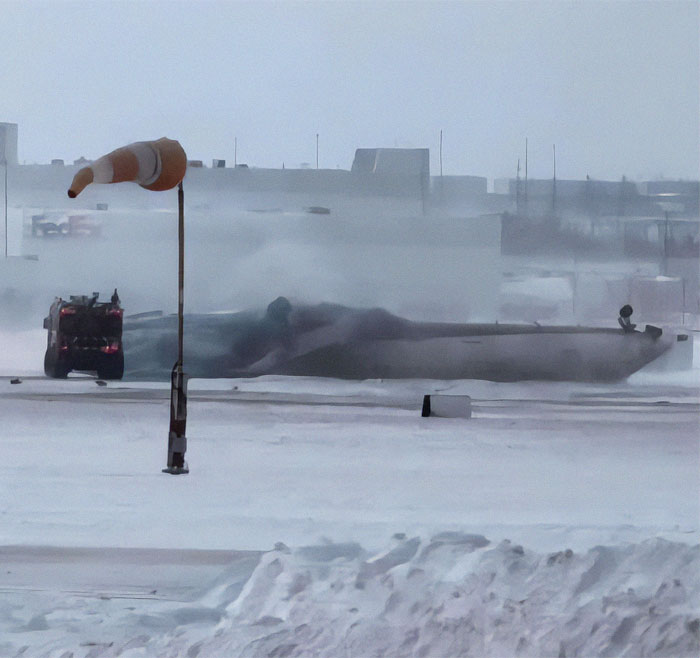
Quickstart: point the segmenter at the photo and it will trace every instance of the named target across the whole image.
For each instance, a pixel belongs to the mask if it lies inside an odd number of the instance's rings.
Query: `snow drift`
[[[444,532],[427,540],[395,535],[386,551],[369,555],[357,543],[315,545],[292,550],[281,544],[264,554],[241,590],[236,570],[225,571],[202,597],[186,606],[162,601],[146,615],[118,601],[96,619],[84,597],[70,596],[53,610],[2,609],[0,628],[13,627],[0,643],[1,655],[97,657],[178,656],[215,658],[226,656],[344,656],[348,657],[557,656],[696,656],[700,650],[700,548],[657,538],[622,546],[598,546],[580,554],[568,549],[550,553],[535,552],[507,541],[494,545],[482,535]]]

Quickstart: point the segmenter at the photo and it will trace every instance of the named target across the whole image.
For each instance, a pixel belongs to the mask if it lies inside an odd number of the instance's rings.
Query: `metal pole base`
[[[170,431],[168,437],[168,455],[167,466],[161,472],[176,475],[189,473],[189,468],[184,458],[187,446],[186,431],[187,407],[187,376],[183,373],[182,364],[178,361],[174,366],[171,373]]]
[[[186,461],[183,467],[170,467],[162,469],[162,472],[165,473],[174,475],[185,474],[189,474],[189,469]]]

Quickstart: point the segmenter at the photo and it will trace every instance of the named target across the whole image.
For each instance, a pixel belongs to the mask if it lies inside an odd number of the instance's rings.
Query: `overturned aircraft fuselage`
[[[185,317],[185,368],[190,377],[250,377],[272,374],[360,379],[384,378],[479,379],[503,382],[529,380],[584,381],[615,381],[624,379],[668,350],[675,339],[652,327],[644,331],[601,328],[505,324],[473,324],[418,322],[403,319],[380,309],[357,309],[328,304],[292,307],[286,299],[280,298],[272,303],[264,314],[246,313],[192,315]],[[171,316],[124,322],[127,376],[139,379],[168,376],[176,355],[176,319]]]

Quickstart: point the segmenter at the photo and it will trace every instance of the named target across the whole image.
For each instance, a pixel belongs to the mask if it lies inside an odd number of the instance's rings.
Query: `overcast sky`
[[[697,0],[577,2],[327,2],[139,1],[41,2],[0,0],[0,120],[19,123],[19,162],[47,162],[53,158],[93,158],[129,142],[163,136],[179,139],[192,159],[234,161],[234,137],[238,145],[238,161],[261,167],[296,167],[304,161],[315,165],[316,133],[320,135],[320,167],[349,169],[356,147],[429,147],[433,175],[439,172],[438,147],[440,129],[444,132],[443,173],[514,177],[518,157],[523,157],[525,138],[529,139],[529,175],[550,177],[552,144],[556,143],[559,178],[602,178],[699,177],[699,4]]]

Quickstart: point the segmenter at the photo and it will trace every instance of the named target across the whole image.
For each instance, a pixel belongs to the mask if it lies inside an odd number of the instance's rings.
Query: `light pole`
[[[177,141],[162,138],[154,141],[134,143],[111,152],[76,173],[68,191],[68,196],[73,199],[90,183],[102,183],[135,182],[146,189],[162,192],[178,186],[178,357],[171,373],[170,424],[168,438],[167,465],[163,472],[174,474],[184,474],[189,472],[185,457],[186,450],[187,378],[183,371],[184,283],[184,195],[182,181],[186,172],[187,160],[185,152]]]
[[[8,257],[8,203],[7,180],[7,173],[8,165],[7,158],[3,158],[4,172],[4,225],[5,247],[5,259],[9,258]]]

